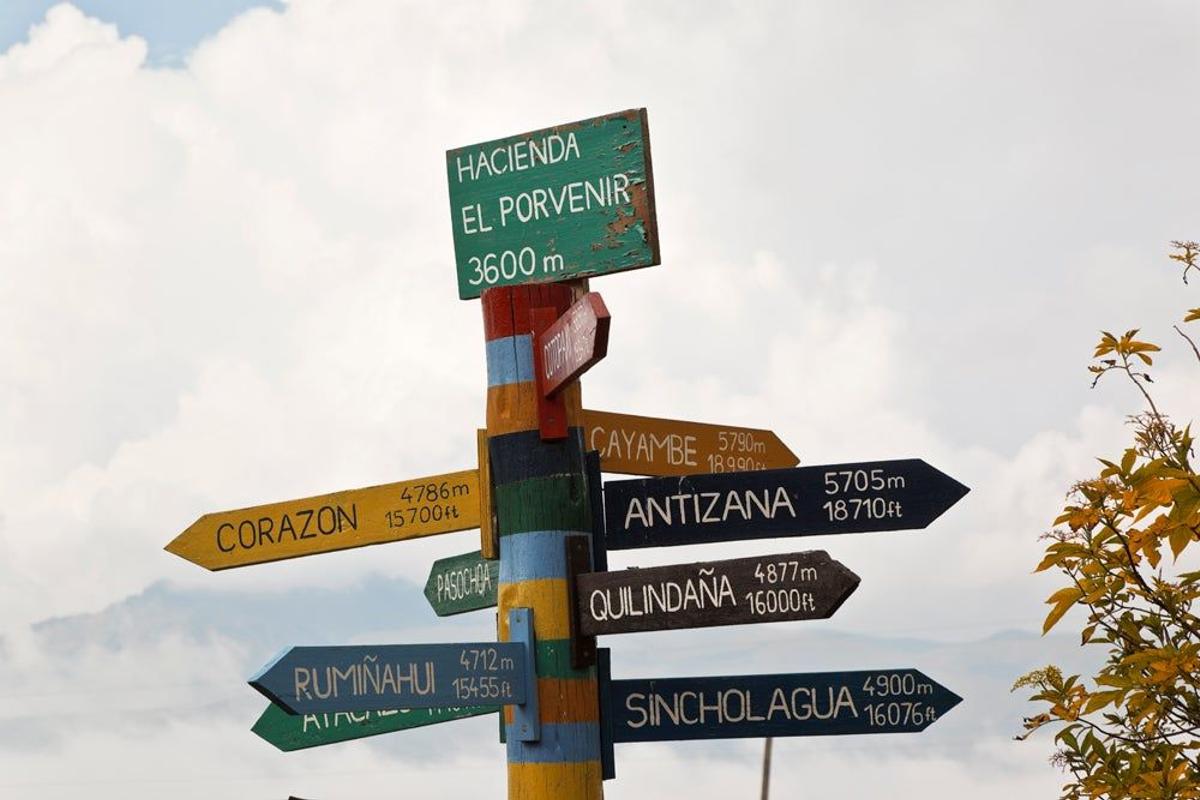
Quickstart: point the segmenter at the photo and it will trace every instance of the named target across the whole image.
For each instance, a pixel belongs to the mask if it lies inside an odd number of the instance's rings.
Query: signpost
[[[586,636],[617,633],[829,618],[859,585],[859,577],[821,550],[768,556],[578,575],[576,593],[580,632]]]
[[[654,265],[660,263],[646,110],[635,109],[447,151],[446,159],[459,294],[462,299],[476,298],[488,287],[567,280]]]
[[[589,292],[573,304],[566,312],[538,336],[535,346],[538,368],[537,379],[543,396],[551,396],[564,385],[578,378],[606,355],[611,317],[599,293]]]
[[[432,725],[437,723],[497,712],[496,706],[466,706],[455,708],[398,709],[381,711],[341,712],[302,715],[289,713],[270,703],[250,730],[280,750],[286,752],[363,738],[396,731]]]
[[[474,528],[480,525],[480,488],[477,469],[457,472],[201,516],[164,549],[212,571]]]
[[[483,559],[479,550],[471,553],[435,560],[423,592],[437,616],[446,616],[496,606],[499,577],[499,561]]]
[[[918,458],[804,467],[790,469],[620,481],[605,483],[606,546],[611,550],[790,536],[918,529],[926,527],[970,490]]]
[[[913,668],[846,672],[625,680],[612,680],[608,709],[614,743],[732,738],[921,732],[960,702],[961,698]]]
[[[798,464],[799,460],[774,432],[767,430],[639,416],[583,409],[585,447],[600,450],[603,472],[661,476],[787,468]]]
[[[606,355],[610,316],[599,294],[587,291],[586,277],[656,265],[660,258],[646,111],[635,109],[447,151],[446,160],[459,298],[481,298],[487,369],[487,428],[476,432],[477,469],[205,515],[170,542],[165,549],[212,571],[480,527],[480,551],[435,561],[423,591],[437,615],[445,616],[499,605],[499,642],[292,647],[249,680],[271,703],[252,730],[280,750],[295,750],[498,711],[506,745],[509,797],[575,799],[602,795],[602,781],[614,776],[614,742],[922,731],[961,699],[914,669],[613,681],[609,650],[595,646],[599,634],[830,618],[859,585],[859,577],[822,550],[610,572],[605,551],[761,538],[924,528],[967,493],[968,488],[918,459],[797,467],[797,456],[770,430],[582,410],[578,378]],[[602,484],[600,471],[656,477]],[[544,640],[534,639],[534,613]]]
[[[460,707],[466,704],[504,705],[525,703],[527,686],[525,646],[517,642],[490,642],[484,643],[403,645],[292,647],[261,669],[248,683],[291,714],[307,714],[390,710],[406,708]]]

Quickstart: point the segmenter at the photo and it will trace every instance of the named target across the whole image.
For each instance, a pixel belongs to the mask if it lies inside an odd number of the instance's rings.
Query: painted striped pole
[[[498,639],[508,641],[508,609],[519,607],[532,608],[537,647],[536,660],[541,737],[538,742],[522,742],[512,732],[512,708],[505,708],[509,800],[598,800],[603,797],[600,757],[599,705],[595,668],[573,669],[571,662],[566,546],[567,536],[590,537],[593,522],[585,473],[579,383],[563,389],[568,429],[565,440],[544,443],[539,435],[538,392],[534,374],[532,308],[551,307],[560,315],[573,302],[572,286],[560,284],[490,288],[482,294],[488,380],[487,417],[488,448],[499,539]]]

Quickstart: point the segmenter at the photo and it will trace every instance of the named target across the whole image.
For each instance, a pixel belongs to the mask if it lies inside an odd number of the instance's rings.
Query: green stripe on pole
[[[571,643],[569,639],[558,640],[538,641],[536,645],[536,658],[537,674],[539,678],[578,679],[594,679],[595,672],[594,668],[576,669],[571,668]]]
[[[500,536],[532,531],[589,531],[592,522],[582,473],[529,479],[495,487],[495,493]]]

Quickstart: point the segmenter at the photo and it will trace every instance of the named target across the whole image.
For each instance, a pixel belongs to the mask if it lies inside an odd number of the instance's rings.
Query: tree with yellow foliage
[[[1081,631],[1082,645],[1103,647],[1108,655],[1094,676],[1065,675],[1053,665],[1020,677],[1013,689],[1032,687],[1042,712],[1026,719],[1020,740],[1046,725],[1056,725],[1054,763],[1069,775],[1062,799],[1200,800],[1200,619],[1193,610],[1200,593],[1199,547],[1193,547],[1200,538],[1200,476],[1192,462],[1193,440],[1189,425],[1180,429],[1155,404],[1149,370],[1159,346],[1139,339],[1138,329],[1118,336],[1105,332],[1094,352],[1093,384],[1114,373],[1134,384],[1147,407],[1130,419],[1134,441],[1118,460],[1103,460],[1098,476],[1075,484],[1055,525],[1038,571],[1057,570],[1066,584],[1051,595],[1043,632],[1048,632],[1074,607],[1087,613]],[[1200,244],[1174,241],[1171,258],[1183,264],[1185,284],[1193,270],[1200,273]],[[1178,325],[1173,327],[1200,361],[1197,343]],[[1200,320],[1200,307],[1187,312],[1184,323]]]

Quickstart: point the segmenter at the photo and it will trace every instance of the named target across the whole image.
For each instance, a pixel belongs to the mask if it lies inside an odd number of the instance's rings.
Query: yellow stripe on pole
[[[508,774],[509,800],[568,800],[603,800],[601,765],[597,759],[582,762],[551,763],[508,763]],[[563,793],[563,786],[572,787],[573,792],[568,796]]]
[[[539,641],[570,639],[570,611],[566,580],[561,578],[547,578],[499,585],[498,606],[520,608],[527,607],[537,608],[542,612],[534,617],[535,635]],[[502,613],[498,618],[499,640],[508,641],[508,621]]]
[[[475,528],[480,525],[480,487],[478,471],[474,469],[229,511],[205,514],[167,545],[166,550],[212,571]]]

